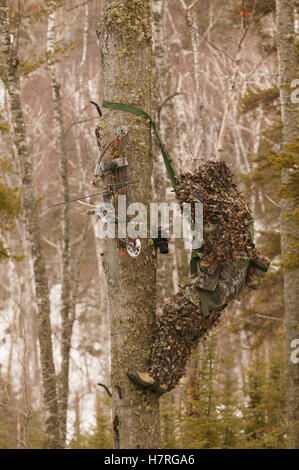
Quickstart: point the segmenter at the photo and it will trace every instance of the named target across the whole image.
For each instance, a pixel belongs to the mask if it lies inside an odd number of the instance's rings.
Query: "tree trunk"
[[[277,10],[278,46],[278,50],[280,81],[280,88],[281,106],[283,126],[283,145],[294,143],[299,133],[298,128],[298,104],[292,103],[291,96],[292,91],[291,84],[292,80],[296,77],[296,69],[297,63],[296,56],[294,22],[294,14],[295,0],[276,0]],[[290,429],[289,439],[291,448],[299,448],[299,364],[292,361],[291,353],[293,352],[294,340],[298,340],[299,335],[298,330],[299,318],[298,314],[299,294],[299,270],[284,274],[285,310],[286,344],[287,358],[288,413]],[[293,200],[283,200],[281,203],[281,245],[282,255],[286,254],[291,252],[290,245],[292,241],[288,234],[295,235],[295,229],[292,224],[285,216],[289,214],[295,209]],[[290,175],[290,170],[282,170],[282,183],[287,183]]]
[[[142,252],[136,259],[126,255],[119,255],[115,240],[107,240],[103,260],[108,289],[111,329],[111,374],[114,439],[116,448],[157,448],[159,444],[159,402],[157,396],[150,392],[146,394],[128,380],[127,371],[131,368],[146,370],[150,347],[153,340],[155,319],[156,250],[151,239],[142,239]],[[101,49],[104,83],[104,99],[111,101],[119,101],[138,106],[150,114],[151,98],[151,70],[152,66],[151,37],[151,12],[150,1],[140,1],[125,0],[121,1],[104,1],[103,14],[97,31]],[[148,209],[151,198],[151,178],[152,168],[150,126],[148,122],[126,113],[107,111],[97,129],[99,147],[103,147],[114,134],[118,125],[126,125],[130,132],[132,168],[131,178],[137,182],[132,198],[136,202],[143,202]]]
[[[71,309],[72,305],[71,298],[70,273],[70,231],[69,208],[69,204],[64,204],[61,209],[62,260],[61,301],[61,317],[62,321],[61,338],[61,365],[58,383],[58,399],[61,443],[64,447],[66,438],[67,416],[69,388],[69,371],[70,353],[73,322],[71,316]],[[65,202],[69,200],[69,189],[67,165],[67,149],[62,110],[61,88],[56,79],[56,69],[55,62],[49,65],[50,70],[53,106],[54,112],[54,128],[57,152],[59,163],[59,169],[63,199]],[[49,15],[48,22],[47,44],[49,53],[53,53],[55,48],[55,11]]]
[[[168,78],[171,73],[171,65],[168,60],[163,24],[165,7],[165,0],[152,0],[152,6],[153,20],[152,24],[153,34],[153,51],[155,67],[153,73],[154,85],[152,101],[154,110],[157,111],[155,118],[163,136],[167,141],[167,150],[172,154],[172,148],[171,144],[174,140],[173,129],[168,129],[166,125],[166,108],[162,103],[166,103],[171,94],[171,89]],[[159,315],[165,303],[165,299],[173,296],[173,288],[172,275],[168,275],[176,270],[172,266],[175,256],[167,257],[169,256],[158,256],[157,263],[157,284],[160,288],[157,292],[156,303],[157,315]],[[171,185],[163,162],[160,148],[157,140],[154,140],[152,145],[153,157],[153,197],[154,201],[162,202],[166,200],[166,188]]]
[[[18,59],[9,32],[9,20],[7,4],[5,0],[0,0],[0,27],[1,47],[5,63],[6,71],[5,84],[8,90],[13,129],[13,139],[18,159],[22,183],[22,197],[26,227],[29,238],[34,270],[35,290],[37,302],[37,306],[40,352],[42,369],[44,405],[46,410],[46,431],[48,448],[58,448],[60,445],[56,388],[56,380],[53,356],[50,316],[50,305],[48,284],[42,248],[38,211],[38,207],[34,192],[33,171],[29,156],[21,100],[20,80],[18,73]]]

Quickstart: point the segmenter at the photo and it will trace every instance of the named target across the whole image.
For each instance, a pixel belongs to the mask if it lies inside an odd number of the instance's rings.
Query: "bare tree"
[[[73,323],[71,313],[71,290],[70,267],[70,229],[69,206],[67,203],[62,206],[61,227],[62,249],[62,275],[61,298],[61,316],[62,320],[61,339],[61,367],[58,384],[58,397],[61,444],[65,445],[66,433],[67,417],[69,386],[69,367],[72,329]],[[49,67],[50,68],[52,95],[54,114],[54,123],[56,146],[58,155],[61,184],[64,202],[69,201],[69,189],[67,159],[67,148],[66,137],[64,127],[61,92],[61,87],[57,80],[55,61],[53,57]],[[55,44],[55,11],[49,14],[48,23],[48,52],[54,56]]]
[[[232,104],[236,96],[236,89],[237,81],[239,74],[241,63],[241,55],[245,39],[247,35],[254,18],[255,6],[256,0],[254,4],[253,14],[250,21],[248,25],[246,24],[245,19],[242,20],[241,25],[241,30],[240,39],[238,44],[236,57],[234,61],[234,68],[232,76],[230,78],[230,82],[229,87],[227,92],[225,108],[220,130],[219,133],[216,152],[216,158],[221,160],[223,148],[223,142],[228,118],[232,108]]]
[[[203,159],[207,159],[207,138],[206,133],[205,112],[205,108],[203,98],[202,85],[200,75],[199,50],[198,45],[198,35],[197,28],[192,9],[198,1],[193,2],[189,5],[186,4],[185,0],[180,0],[182,6],[184,10],[186,17],[186,21],[191,37],[193,54],[194,66],[194,74],[196,86],[196,95],[198,102],[199,118],[201,133],[202,157]]]
[[[56,378],[53,357],[50,317],[50,307],[48,283],[42,247],[37,200],[34,193],[33,171],[29,155],[26,137],[26,132],[22,109],[20,81],[18,70],[18,58],[13,36],[10,36],[10,25],[7,4],[5,0],[0,1],[0,24],[1,48],[5,63],[5,84],[8,90],[10,109],[13,126],[13,138],[18,159],[22,184],[22,198],[27,232],[30,240],[31,254],[33,261],[39,332],[39,340],[41,357],[43,384],[43,395],[46,412],[46,431],[48,448],[59,448],[60,442],[58,419],[58,410],[56,390]]]

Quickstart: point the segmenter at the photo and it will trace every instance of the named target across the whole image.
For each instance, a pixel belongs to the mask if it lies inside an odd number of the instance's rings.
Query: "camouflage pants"
[[[199,339],[203,337],[213,326],[221,314],[222,309],[212,310],[208,316],[203,316],[200,306],[196,305],[187,299],[184,294],[188,288],[188,283],[178,291],[178,292],[165,306],[161,316],[157,323],[157,335],[151,350],[148,373],[154,378],[157,383],[168,385],[168,390],[173,389],[185,372],[185,366],[191,354],[192,349],[198,344]]]

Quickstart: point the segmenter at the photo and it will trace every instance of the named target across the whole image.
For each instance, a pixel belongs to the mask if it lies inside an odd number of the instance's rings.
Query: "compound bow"
[[[132,203],[132,191],[135,187],[136,181],[131,181],[131,147],[128,128],[122,125],[117,128],[116,135],[110,140],[101,153],[94,170],[93,180],[90,182],[94,188],[103,187],[106,183],[106,187],[103,191],[68,201],[57,203],[48,208],[68,203],[77,202],[92,208],[87,212],[88,216],[101,213],[97,206],[85,203],[81,200],[102,194],[104,202],[109,202],[113,198],[115,206],[119,194],[126,195],[128,201]],[[144,118],[150,121],[158,140],[162,153],[165,165],[174,190],[177,184],[176,173],[169,155],[163,142],[154,119],[142,110],[133,106],[120,103],[103,101],[103,107],[127,112]],[[141,243],[140,239],[127,237],[117,239],[117,245],[120,254],[127,252],[130,256],[134,257],[138,256],[141,250]],[[168,253],[168,242],[167,235],[158,229],[158,238],[154,239],[155,245],[160,248],[160,253]],[[95,106],[101,118],[103,116],[100,108],[96,102],[89,102]],[[107,152],[111,153],[108,161],[103,162],[103,158]],[[118,216],[115,221],[118,222]]]

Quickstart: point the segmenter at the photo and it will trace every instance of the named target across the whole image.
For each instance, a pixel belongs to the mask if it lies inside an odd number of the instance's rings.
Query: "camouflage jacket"
[[[210,263],[203,258],[200,263],[197,274],[193,275],[191,279],[184,287],[183,291],[186,298],[194,304],[201,307],[203,315],[209,315],[211,309],[218,309],[222,310],[226,307],[228,303],[235,299],[246,286],[256,289],[265,275],[269,267],[270,263],[267,258],[255,253],[251,259],[241,264],[234,263],[227,265],[222,265],[218,262]]]

